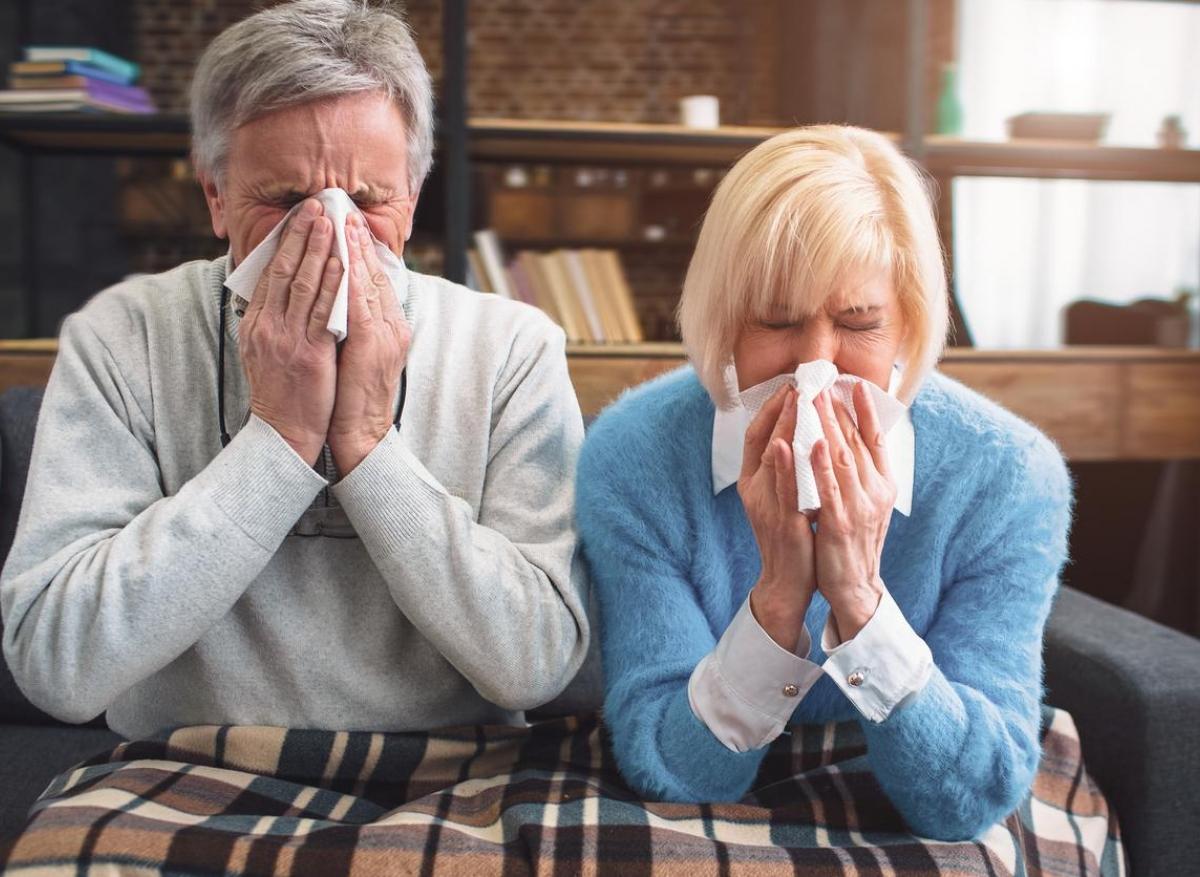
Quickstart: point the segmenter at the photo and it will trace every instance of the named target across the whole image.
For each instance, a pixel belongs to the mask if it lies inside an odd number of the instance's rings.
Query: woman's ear
[[[222,196],[213,178],[208,173],[200,172],[197,176],[202,188],[210,214],[214,234],[221,239],[226,239],[228,235],[228,228],[224,212],[224,206]]]

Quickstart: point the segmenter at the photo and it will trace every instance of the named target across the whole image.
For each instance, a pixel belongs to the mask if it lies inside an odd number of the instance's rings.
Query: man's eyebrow
[[[273,198],[301,201],[316,194],[318,190],[309,191],[296,188],[285,184],[275,186],[269,185],[263,186],[263,191]],[[387,186],[365,183],[346,193],[352,198],[360,198],[385,197],[395,190]]]

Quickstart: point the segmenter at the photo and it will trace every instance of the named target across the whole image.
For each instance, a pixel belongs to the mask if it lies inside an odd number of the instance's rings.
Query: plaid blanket
[[[696,806],[642,801],[621,781],[596,716],[578,716],[527,727],[472,727],[424,733],[317,732],[260,727],[194,727],[178,730],[163,740],[128,743],[57,778],[40,799],[23,834],[0,849],[6,873],[70,874],[103,873],[362,875],[404,874],[539,875],[607,874],[724,875],[1123,875],[1126,867],[1115,819],[1083,767],[1074,723],[1066,713],[1046,708],[1042,719],[1043,756],[1031,796],[1013,814],[972,842],[942,843],[909,835],[867,768],[865,741],[857,723],[794,727],[771,747],[754,792],[741,803]]]

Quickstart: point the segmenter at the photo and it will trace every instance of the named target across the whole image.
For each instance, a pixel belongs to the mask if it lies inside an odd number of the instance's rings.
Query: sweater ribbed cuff
[[[253,415],[226,447],[195,479],[217,506],[233,523],[264,549],[274,551],[327,482],[268,424]]]
[[[445,490],[407,447],[397,432],[393,428],[354,469],[331,488],[338,502],[346,511],[360,537],[370,545],[388,555],[398,551],[416,535],[428,541],[432,525],[436,526],[441,506],[449,498]]]

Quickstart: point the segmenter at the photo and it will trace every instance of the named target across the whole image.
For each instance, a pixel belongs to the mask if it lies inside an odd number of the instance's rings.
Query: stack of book
[[[80,112],[153,113],[156,107],[144,88],[134,85],[140,72],[138,65],[98,49],[83,47],[30,46],[25,49],[25,60],[10,64],[9,89],[0,91],[0,111],[17,112]]]
[[[641,343],[644,337],[618,252],[608,249],[558,250],[548,253],[521,251],[507,262],[494,230],[475,233],[476,248],[469,251],[469,287],[525,302],[540,308],[562,327],[569,341],[583,343]]]

